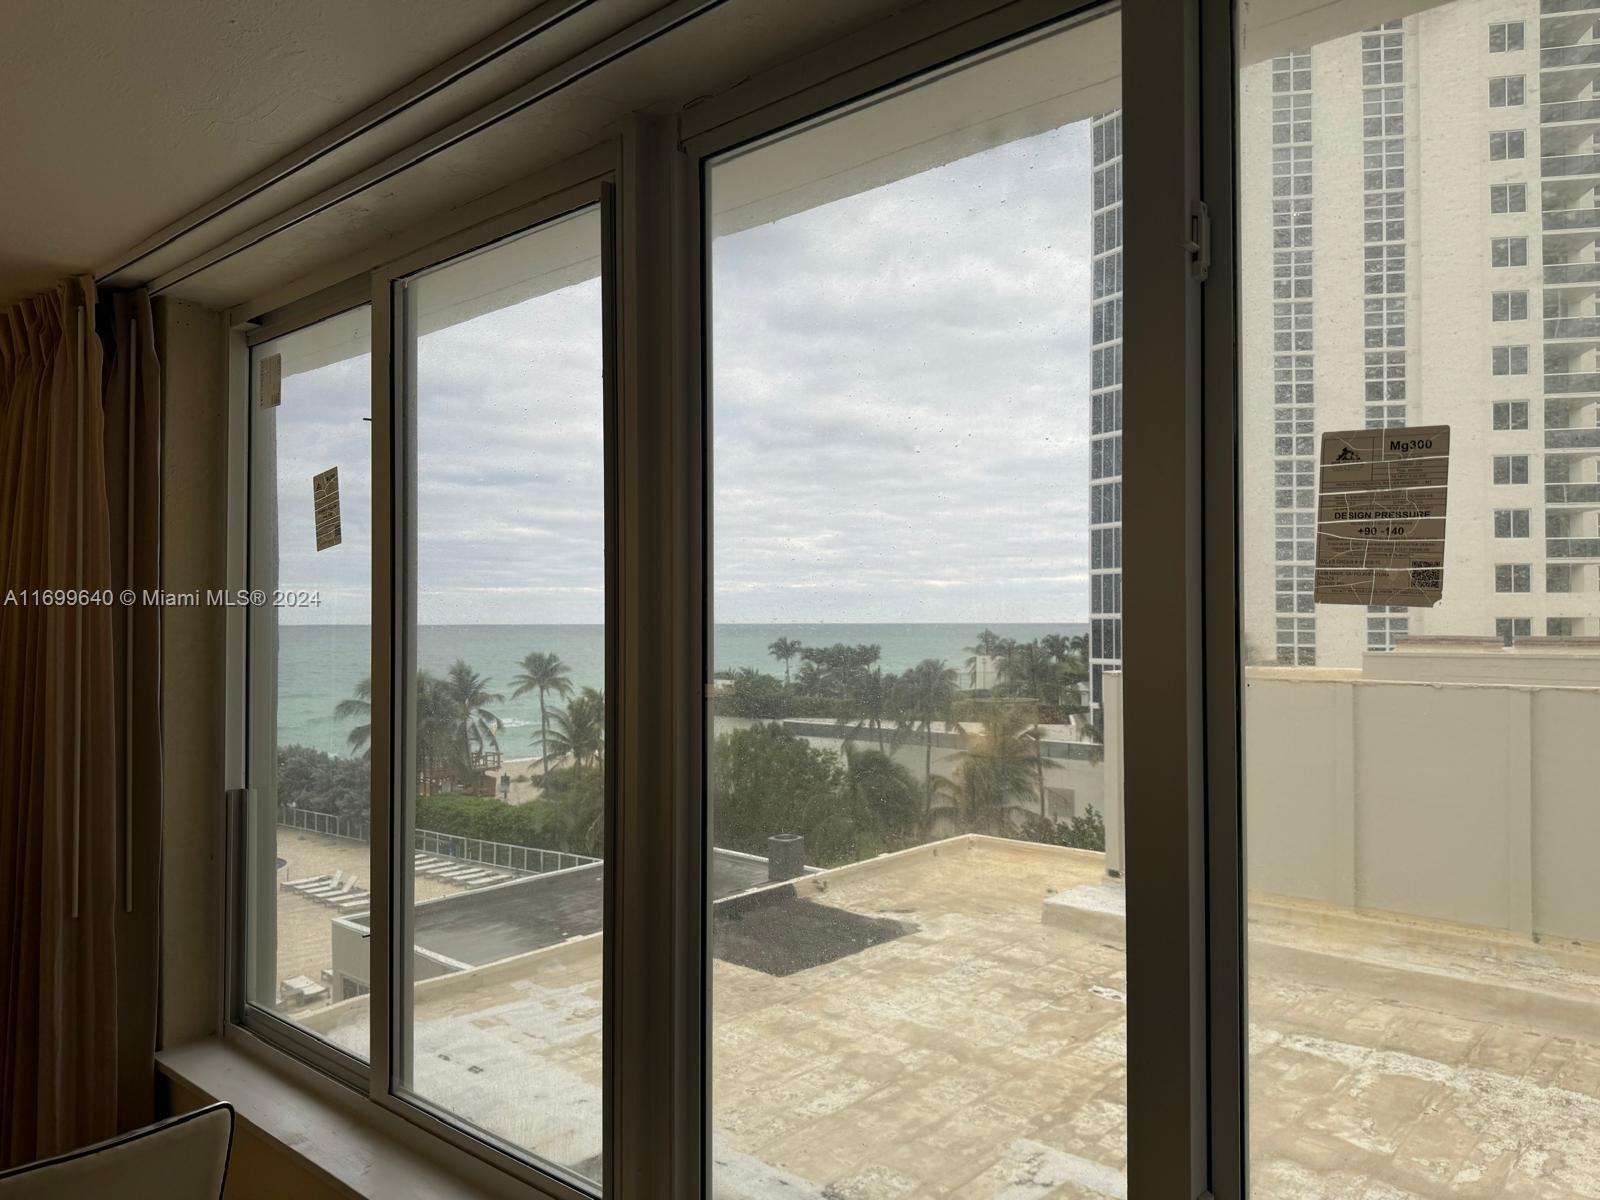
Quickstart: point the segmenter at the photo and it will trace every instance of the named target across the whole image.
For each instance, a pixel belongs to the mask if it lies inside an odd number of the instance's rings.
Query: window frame
[[[1125,615],[1143,736],[1184,747],[1179,754],[1131,755],[1125,775],[1127,837],[1141,856],[1141,882],[1129,911],[1129,1195],[1244,1195],[1246,1132],[1244,878],[1239,772],[1242,677],[1237,620],[1238,471],[1235,451],[1234,40],[1230,0],[1108,0],[933,0],[665,117],[627,117],[618,135],[465,208],[424,222],[398,239],[396,256],[322,291],[282,289],[229,310],[229,578],[242,584],[249,480],[237,470],[250,416],[249,339],[371,302],[373,399],[373,887],[371,1061],[342,1072],[328,1045],[281,1020],[249,1021],[240,1004],[244,867],[237,856],[252,800],[242,787],[249,682],[242,669],[243,615],[228,613],[226,970],[218,994],[223,1036],[291,1060],[363,1094],[383,1116],[538,1196],[577,1200],[592,1191],[395,1091],[399,891],[410,850],[396,841],[396,782],[407,777],[395,713],[415,664],[409,637],[405,454],[400,385],[406,375],[395,290],[400,277],[600,201],[606,205],[608,472],[608,674],[608,733],[616,775],[608,791],[604,1042],[606,1195],[629,1200],[703,1197],[710,1187],[709,918],[705,872],[704,707],[685,701],[703,693],[710,639],[707,242],[703,228],[706,160],[960,62],[1120,7],[1122,29],[1139,28],[1140,57],[1179,89],[1131,89],[1120,97],[1125,130],[1124,290],[1152,299],[1123,315],[1126,346],[1185,346],[1184,354],[1132,353],[1124,361],[1132,387],[1161,401],[1129,414],[1137,445],[1125,522],[1141,530],[1117,556],[1136,580]],[[1190,251],[1166,235],[1175,225],[1211,241],[1207,286]],[[671,784],[665,805],[629,767],[647,759]],[[666,439],[675,447],[665,465],[645,451]],[[629,604],[655,584],[656,606]],[[651,660],[646,637],[666,631]],[[1171,662],[1188,664],[1174,688]]]
[[[1489,161],[1514,161],[1526,159],[1526,130],[1520,129],[1489,130]],[[1503,153],[1496,155],[1495,150],[1495,138],[1502,139]],[[1511,153],[1514,138],[1516,141],[1517,154]]]
[[[1530,427],[1529,401],[1524,400],[1493,401],[1491,411],[1491,428],[1493,432],[1519,432],[1528,431]],[[1503,411],[1506,424],[1499,423]],[[1521,424],[1516,423],[1520,412]]]
[[[1164,415],[1148,403],[1123,430],[1141,433],[1138,502],[1122,518],[1142,530],[1120,553],[1123,572],[1145,579],[1124,661],[1141,662],[1142,687],[1125,691],[1125,705],[1140,704],[1142,730],[1186,748],[1181,754],[1130,756],[1124,768],[1126,839],[1147,854],[1141,886],[1129,895],[1127,944],[1130,1010],[1156,1010],[1137,1025],[1130,1017],[1128,1040],[1128,1193],[1135,1198],[1209,1191],[1217,1197],[1243,1196],[1247,1171],[1245,1113],[1244,891],[1239,776],[1242,681],[1236,615],[1238,509],[1233,406],[1238,366],[1234,346],[1234,43],[1229,0],[1190,0],[1178,17],[1162,0],[1121,0],[1123,30],[1159,23],[1157,36],[1140,36],[1140,61],[1172,82],[1171,88],[1126,90],[1121,97],[1126,148],[1130,120],[1150,141],[1149,157],[1124,155],[1124,295],[1147,288],[1184,301],[1123,316],[1125,382],[1177,409]],[[1094,13],[1098,6],[1019,3],[1008,7],[1009,29],[951,55],[929,39],[936,61],[891,52],[874,64],[878,86],[861,90],[862,72],[845,67],[829,82],[776,97],[753,86],[750,104],[723,97],[686,112],[683,146],[690,158],[689,196],[703,214],[707,161],[971,55]],[[1209,206],[1210,285],[1201,289],[1187,252],[1167,254],[1159,229],[1191,224],[1201,195]],[[692,293],[704,305],[709,278],[708,244],[691,257],[700,274]],[[1186,346],[1185,354],[1127,352],[1130,344]],[[709,399],[703,356],[693,385],[700,406]],[[709,553],[701,637],[709,647]],[[1179,686],[1173,687],[1173,661],[1192,664]],[[1204,135],[1196,118],[1202,89],[1207,97]],[[709,544],[710,496],[703,490],[705,540]],[[1191,514],[1184,524],[1165,519],[1174,509]],[[1188,954],[1161,953],[1162,947],[1186,946]],[[1125,591],[1123,621],[1133,611]],[[1207,789],[1221,801],[1206,808]]]
[[[1504,215],[1521,214],[1526,212],[1526,184],[1515,182],[1503,182],[1490,184],[1490,205],[1489,210],[1491,215]]]
[[[1524,376],[1528,374],[1528,344],[1519,344],[1494,345],[1491,349],[1491,375],[1498,377]]]
[[[229,588],[237,592],[257,586],[254,558],[260,514],[254,502],[254,483],[259,469],[256,424],[260,418],[253,353],[256,346],[303,331],[323,321],[350,314],[370,303],[358,277],[308,298],[230,335],[229,352],[230,377],[242,387],[244,404],[232,407],[229,424],[231,466],[238,468],[242,510],[237,550],[230,542]],[[258,868],[251,860],[251,837],[276,836],[275,808],[258,802],[249,763],[266,754],[265,731],[248,720],[248,713],[262,708],[262,695],[274,681],[256,670],[255,657],[272,610],[263,604],[228,608],[229,679],[237,665],[240,691],[237,748],[229,738],[228,758],[237,754],[239,789],[230,793],[228,863],[250,887],[258,887]],[[225,1001],[229,1018],[243,1029],[268,1042],[285,1047],[289,1053],[349,1087],[365,1087],[369,1064],[249,1000],[250,966],[238,957],[259,947],[259,933],[251,937],[254,913],[243,895],[231,895],[229,927],[238,937],[230,940]],[[236,698],[230,686],[230,706]]]
[[[1529,319],[1528,293],[1527,289],[1491,290],[1491,323],[1510,323]],[[1505,315],[1499,315],[1499,306],[1503,300]]]
[[[1520,20],[1493,22],[1488,26],[1489,53],[1513,53],[1525,49],[1525,22]],[[1496,47],[1495,40],[1498,32],[1502,44]],[[1513,30],[1515,34],[1516,45],[1511,45]]]
[[[1526,77],[1523,73],[1489,77],[1489,108],[1511,108],[1524,106],[1526,102]],[[1501,98],[1497,103],[1495,99],[1497,84]]]
[[[399,1093],[392,1077],[401,1030],[392,1027],[401,981],[392,968],[398,954],[397,879],[407,878],[411,849],[395,838],[396,781],[411,777],[401,765],[407,748],[395,739],[396,681],[415,678],[414,648],[405,634],[414,606],[402,593],[415,582],[407,570],[403,495],[414,495],[414,482],[394,468],[405,452],[407,423],[395,420],[405,373],[400,307],[393,302],[405,276],[598,206],[604,235],[602,280],[607,438],[607,685],[612,687],[615,538],[616,287],[614,266],[616,146],[606,143],[524,181],[505,198],[489,197],[499,213],[421,223],[408,239],[412,248],[394,259],[257,319],[249,314],[261,301],[229,313],[229,587],[249,587],[252,427],[256,410],[251,355],[253,346],[367,305],[371,305],[373,538],[372,645],[372,896],[370,957],[369,1058],[365,1062],[247,1000],[249,936],[246,890],[252,886],[246,825],[268,819],[243,785],[228,789],[225,968],[221,992],[222,1034],[256,1052],[278,1053],[365,1096],[378,1109],[431,1136],[550,1200],[584,1200],[594,1195],[579,1179],[524,1150],[472,1129],[441,1108]],[[265,734],[249,722],[253,693],[261,684],[248,667],[251,624],[269,617],[265,610],[228,609],[228,694],[226,769],[230,781],[246,781],[250,741]],[[611,1020],[611,938],[604,940],[607,1001],[603,1022]],[[618,789],[607,788],[608,841],[615,825]],[[611,877],[607,874],[607,921],[611,915]],[[616,736],[608,706],[607,737]],[[609,1170],[610,1137],[602,1153]]]
[[[1491,237],[1490,269],[1508,269],[1528,266],[1527,237],[1519,235]],[[1506,261],[1500,262],[1495,260],[1503,248]],[[1520,249],[1520,261],[1517,255]]]
[[[411,781],[416,779],[414,747],[405,735],[415,729],[416,493],[415,347],[403,294],[411,277],[594,208],[600,210],[602,234],[602,306],[606,555],[606,694],[617,693],[615,602],[617,495],[615,307],[613,170],[606,170],[502,215],[462,229],[382,265],[372,272],[374,443],[373,790],[374,895],[386,898],[372,909],[372,995],[385,1001],[369,1004],[371,1071],[368,1096],[376,1103],[459,1148],[467,1150],[561,1200],[594,1196],[586,1182],[529,1149],[465,1125],[464,1119],[420,1095],[402,1091],[398,1076],[412,1029],[394,1020],[405,1012],[406,973],[395,968],[404,958],[402,908],[410,902],[412,845],[400,836]],[[620,817],[614,755],[608,755],[605,812],[608,859]],[[603,937],[603,1029],[611,1027],[614,938]],[[608,931],[613,917],[616,871],[605,873],[605,920]],[[606,710],[607,743],[616,746],[618,733],[613,705]],[[601,1174],[609,1174],[611,1145],[603,1138]]]

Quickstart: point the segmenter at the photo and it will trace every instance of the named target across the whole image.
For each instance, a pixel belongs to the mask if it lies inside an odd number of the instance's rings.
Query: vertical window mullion
[[[695,1200],[705,1193],[708,1154],[705,1040],[708,970],[704,866],[705,816],[699,777],[705,719],[702,704],[707,593],[702,557],[701,384],[697,373],[701,338],[698,181],[671,122],[637,115],[623,129],[614,220],[615,308],[614,501],[618,526],[615,560],[615,819],[608,848],[607,902],[613,923],[608,941],[606,1025],[607,1195],[625,1200]]]
[[[393,888],[396,875],[392,833],[396,808],[395,781],[407,777],[398,765],[395,710],[404,711],[403,696],[397,695],[396,680],[406,676],[396,670],[396,637],[403,624],[397,605],[402,590],[395,564],[407,561],[400,538],[403,528],[398,500],[408,475],[407,464],[398,453],[404,426],[400,419],[402,388],[409,386],[394,368],[395,310],[390,279],[380,271],[372,277],[372,467],[373,471],[372,592],[372,862],[374,903],[368,953],[371,984],[369,1007],[371,1069],[368,1092],[375,1100],[389,1096],[392,1084],[394,1015],[398,999],[394,966],[398,906]]]
[[[1132,1200],[1204,1195],[1211,1186],[1205,801],[1207,787],[1205,597],[1204,450],[1202,399],[1201,289],[1185,242],[1201,246],[1206,231],[1197,224],[1202,191],[1200,114],[1202,0],[1177,6],[1152,0],[1127,0],[1123,6],[1124,28],[1141,30],[1141,65],[1172,83],[1164,89],[1127,88],[1124,95],[1125,375],[1124,708],[1140,716],[1124,730],[1125,850],[1130,880],[1127,895],[1129,1194]],[[1210,5],[1208,14],[1225,17],[1222,6]],[[1208,22],[1205,31],[1214,47],[1217,33]]]
[[[1203,556],[1206,756],[1204,818],[1207,1000],[1209,1191],[1216,1200],[1242,1200],[1247,1190],[1248,1064],[1244,833],[1242,791],[1242,641],[1238,617],[1240,536],[1236,248],[1235,45],[1231,0],[1202,0],[1200,7],[1199,90],[1203,121],[1200,131],[1200,182],[1211,220],[1211,265],[1201,298],[1204,328],[1201,393],[1204,485]]]

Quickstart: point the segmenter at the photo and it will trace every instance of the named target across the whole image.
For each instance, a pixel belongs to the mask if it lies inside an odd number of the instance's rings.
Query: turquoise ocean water
[[[369,674],[370,629],[354,625],[287,625],[280,628],[279,694],[279,745],[302,744],[333,753],[345,753],[349,724],[333,718],[333,706]],[[489,691],[509,694],[518,663],[529,651],[556,652],[568,665],[574,686],[602,687],[604,656],[602,628],[596,625],[484,625],[476,626],[423,626],[418,633],[418,667],[440,675],[459,657],[490,681]],[[719,625],[716,630],[715,661],[718,671],[750,667],[782,675],[782,665],[771,658],[766,647],[780,636],[794,638],[806,645],[871,643],[881,645],[883,670],[897,673],[925,658],[937,658],[959,668],[982,626],[975,624],[854,624],[764,625]],[[527,736],[538,720],[537,696],[530,695],[490,706],[506,725],[500,744],[508,757],[526,757],[533,753]],[[997,635],[1025,641],[1052,633],[1078,635],[1088,631],[1083,623],[1066,622],[1050,624],[991,624]]]

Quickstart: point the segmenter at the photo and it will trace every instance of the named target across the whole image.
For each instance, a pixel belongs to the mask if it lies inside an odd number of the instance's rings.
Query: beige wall
[[[216,1031],[219,974],[220,824],[222,809],[223,609],[199,606],[166,609],[163,634],[163,716],[164,832],[162,967],[163,1045],[175,1045]],[[221,315],[186,302],[159,298],[154,311],[163,375],[163,587],[176,592],[224,585],[226,449],[224,336]]]
[[[1245,744],[1249,879],[1252,890],[1540,935],[1600,940],[1600,880],[1594,869],[1594,849],[1600,845],[1600,805],[1596,805],[1594,731],[1600,727],[1600,688],[1560,688],[1491,684],[1447,685],[1363,680],[1349,672],[1247,671]]]
[[[287,1153],[253,1128],[239,1120],[236,1128],[223,1200],[344,1200],[354,1194],[309,1167],[300,1159]],[[210,1099],[176,1081],[168,1080],[166,1113],[175,1114],[190,1111],[210,1103]]]

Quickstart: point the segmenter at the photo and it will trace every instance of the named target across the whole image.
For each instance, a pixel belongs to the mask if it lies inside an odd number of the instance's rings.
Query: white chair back
[[[118,1200],[220,1200],[230,1157],[235,1115],[230,1104],[219,1103],[168,1119],[84,1149],[0,1173],[0,1200],[86,1200],[91,1197],[114,1197]]]

